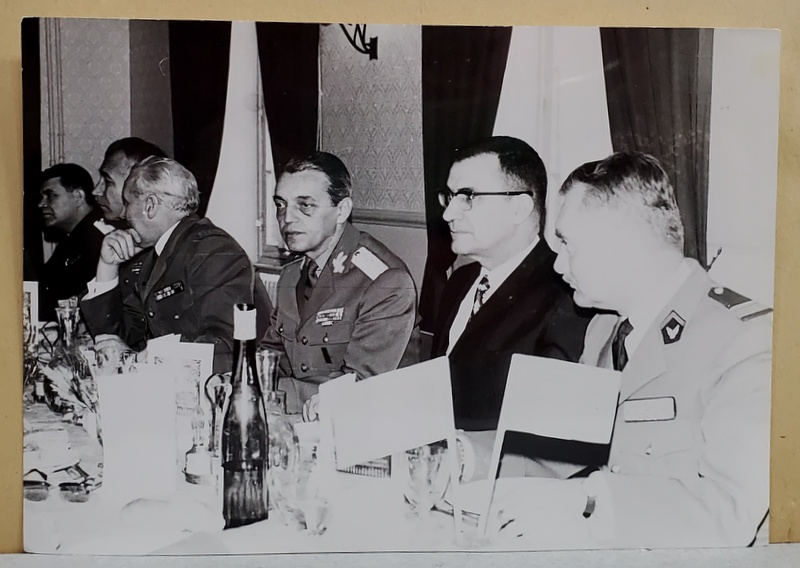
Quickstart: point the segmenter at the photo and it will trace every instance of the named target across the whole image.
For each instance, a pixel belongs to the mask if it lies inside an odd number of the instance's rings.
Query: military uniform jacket
[[[664,309],[643,338],[622,373],[620,401],[607,465],[600,474],[608,485],[614,521],[612,546],[635,547],[745,546],[751,543],[768,510],[771,353],[771,311],[725,288],[717,287],[697,262],[691,260],[692,274]],[[611,343],[619,317],[605,314],[594,318],[587,332],[582,362],[612,369]]]
[[[81,295],[86,288],[86,283],[95,277],[104,235],[94,224],[102,215],[100,210],[91,210],[75,227],[72,232],[59,242],[48,262],[44,265],[39,283],[39,302],[40,308],[38,317],[42,321],[55,321],[56,317],[55,310],[58,300]]]
[[[570,289],[553,269],[555,255],[544,241],[540,241],[482,306],[469,322],[449,354],[456,426],[465,430],[496,430],[512,354],[516,353],[548,357],[577,362],[583,347],[583,338],[590,319],[590,312],[577,309],[573,302]],[[437,357],[447,353],[450,330],[461,303],[480,273],[480,265],[476,262],[457,269],[447,282],[434,331],[432,356]]]
[[[347,224],[341,238],[321,272],[303,312],[298,311],[296,290],[302,274],[304,258],[284,266],[279,279],[276,305],[263,344],[284,352],[280,372],[287,377],[280,382],[280,388],[287,390],[287,405],[289,412],[298,412],[306,400],[318,392],[318,385],[332,378],[353,372],[361,379],[396,369],[407,348],[417,317],[417,297],[414,282],[405,264],[379,241]]]
[[[144,348],[148,339],[174,333],[180,335],[182,341],[215,343],[214,372],[229,372],[232,366],[233,332],[233,309],[237,302],[256,303],[262,330],[266,329],[270,308],[268,296],[259,278],[254,280],[253,268],[245,252],[231,236],[207,219],[191,215],[181,221],[170,236],[161,255],[156,255],[153,247],[145,250],[122,265],[119,275],[119,285],[114,289],[91,299],[82,299],[81,307],[91,335],[114,334],[138,351]]]

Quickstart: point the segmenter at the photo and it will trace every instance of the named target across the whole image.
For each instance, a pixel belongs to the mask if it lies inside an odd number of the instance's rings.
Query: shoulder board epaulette
[[[717,286],[709,290],[708,296],[724,306],[742,321],[745,321],[771,313],[772,309],[758,302],[752,300],[732,290],[721,286]]]
[[[376,279],[384,272],[388,269],[388,265],[379,258],[370,250],[362,246],[355,251],[351,257],[351,263],[358,268],[372,280]]]

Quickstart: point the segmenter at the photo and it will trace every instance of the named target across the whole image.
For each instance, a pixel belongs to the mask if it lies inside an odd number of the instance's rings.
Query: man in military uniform
[[[587,331],[581,362],[622,371],[618,410],[607,464],[587,477],[520,488],[503,521],[516,519],[501,532],[515,536],[517,543],[552,545],[559,534],[570,534],[570,545],[581,547],[655,547],[746,546],[753,542],[768,513],[771,351],[771,310],[714,283],[701,265],[683,255],[683,227],[672,186],[656,159],[639,153],[618,153],[602,161],[584,164],[570,175],[560,190],[564,200],[555,227],[561,244],[555,267],[573,288],[576,303],[609,311],[594,318]]]
[[[366,233],[357,231],[349,222],[352,207],[350,174],[344,164],[334,154],[316,152],[305,158],[289,162],[277,185],[274,199],[280,230],[287,247],[303,257],[284,266],[279,279],[276,305],[263,344],[283,352],[279,387],[287,392],[287,407],[290,413],[303,412],[309,420],[315,417],[315,403],[319,384],[343,374],[354,373],[361,379],[396,369],[400,363],[415,328],[417,295],[413,280],[405,264],[384,245]]]
[[[94,277],[104,234],[94,224],[103,217],[96,207],[92,195],[93,181],[90,174],[82,167],[76,164],[58,164],[43,171],[40,191],[41,199],[38,205],[42,215],[46,235],[53,235],[58,244],[42,270],[39,280],[39,311],[38,318],[42,321],[52,321],[56,319],[55,310],[58,300],[80,295],[86,289],[86,282]]]
[[[266,292],[245,252],[232,237],[209,221],[196,215],[199,198],[195,177],[180,164],[167,158],[149,157],[132,168],[123,190],[124,217],[131,227],[113,231],[105,237],[95,279],[88,284],[89,292],[82,300],[81,308],[88,327],[94,337],[109,335],[138,351],[144,348],[148,339],[169,334],[179,334],[184,342],[214,343],[214,373],[231,371],[233,342],[233,310],[236,303],[256,303],[263,334],[271,309]]]

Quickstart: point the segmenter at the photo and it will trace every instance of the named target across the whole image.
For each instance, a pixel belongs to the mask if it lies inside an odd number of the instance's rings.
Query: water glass
[[[413,513],[417,516],[425,516],[435,507],[441,503],[443,499],[450,480],[450,469],[447,460],[447,447],[440,444],[432,444],[423,446],[407,451],[402,455],[406,462],[400,465],[400,473],[403,477],[404,497],[411,506]]]
[[[326,531],[329,506],[322,483],[322,477],[315,450],[310,453],[302,452],[300,458],[295,479],[285,498],[284,509],[285,520],[288,524],[313,535],[321,535]]]

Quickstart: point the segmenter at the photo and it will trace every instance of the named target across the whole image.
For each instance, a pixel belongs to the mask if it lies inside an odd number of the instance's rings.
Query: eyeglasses
[[[443,208],[447,208],[452,201],[459,197],[463,198],[459,202],[463,210],[471,210],[473,205],[473,198],[485,196],[500,196],[533,195],[533,191],[517,191],[495,192],[476,192],[471,189],[461,189],[455,192],[447,190],[439,191],[438,195],[439,201]]]

